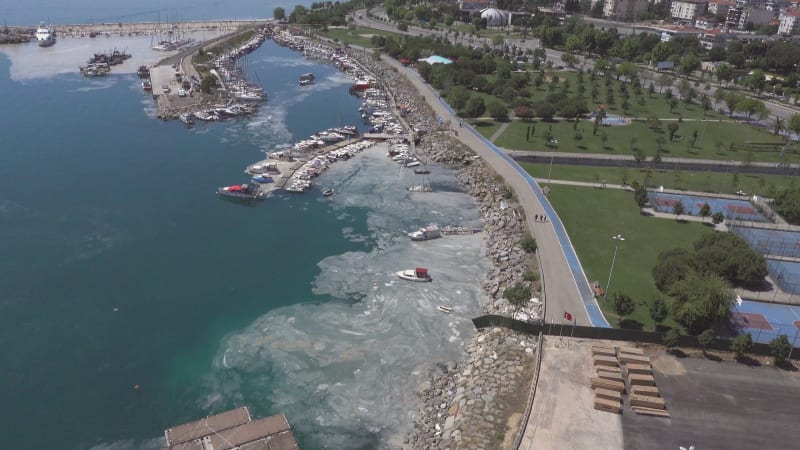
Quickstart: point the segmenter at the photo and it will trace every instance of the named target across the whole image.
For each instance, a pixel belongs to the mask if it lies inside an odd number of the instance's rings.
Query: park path
[[[538,254],[542,265],[541,270],[544,283],[544,295],[549,322],[563,322],[564,313],[569,311],[575,323],[582,325],[609,326],[593,297],[579,261],[562,225],[559,233],[555,230],[553,221],[558,219],[551,205],[540,201],[541,190],[534,192],[538,188],[533,181],[514,161],[499,150],[495,151],[485,138],[472,129],[465,129],[457,135],[457,139],[477,153],[483,160],[511,186],[525,210],[528,227],[538,244]],[[383,61],[403,74],[438,116],[455,124],[462,120],[451,110],[438,100],[438,94],[415,73],[389,57],[382,56]],[[536,214],[549,216],[551,220],[547,222],[535,222]]]
[[[498,138],[504,133],[510,124],[512,122],[509,121],[502,123],[500,127],[495,131],[489,139],[493,144],[496,140]]]

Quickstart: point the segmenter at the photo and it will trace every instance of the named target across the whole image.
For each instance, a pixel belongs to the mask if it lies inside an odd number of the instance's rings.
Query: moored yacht
[[[426,227],[423,227],[416,231],[408,234],[409,238],[414,241],[422,241],[439,238],[442,236],[440,229],[435,225],[430,225]]]
[[[46,25],[42,22],[36,32],[36,36],[39,47],[48,47],[54,45],[56,41],[56,37],[55,30],[51,27]]]
[[[264,198],[264,193],[258,185],[254,184],[244,184],[240,185],[236,185],[218,188],[217,193],[222,196],[241,199],[254,200],[260,200]]]

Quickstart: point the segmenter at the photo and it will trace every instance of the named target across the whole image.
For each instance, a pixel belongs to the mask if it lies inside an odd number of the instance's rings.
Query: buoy
[[[133,387],[135,391],[139,391],[140,390],[140,386],[139,384],[135,384]]]

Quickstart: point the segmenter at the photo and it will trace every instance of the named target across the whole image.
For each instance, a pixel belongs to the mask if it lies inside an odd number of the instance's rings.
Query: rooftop
[[[280,414],[261,419],[252,420],[246,406],[236,409],[170,428],[165,431],[165,439],[169,449],[204,450],[210,449],[219,450],[228,450],[236,448],[244,450],[295,450],[299,449],[285,416]]]

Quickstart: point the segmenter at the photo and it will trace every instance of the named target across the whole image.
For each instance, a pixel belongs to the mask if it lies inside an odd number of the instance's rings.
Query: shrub
[[[535,239],[528,233],[527,232],[525,236],[521,240],[520,244],[523,250],[528,253],[533,253],[537,250],[538,246]]]

